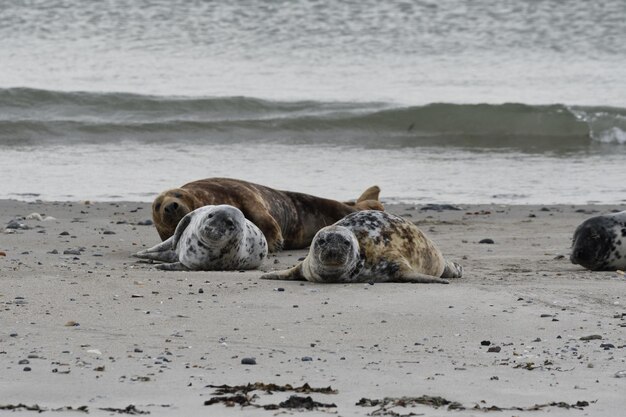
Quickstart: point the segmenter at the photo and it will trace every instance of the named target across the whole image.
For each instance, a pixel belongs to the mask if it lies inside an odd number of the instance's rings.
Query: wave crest
[[[278,102],[246,97],[199,98],[146,96],[123,93],[66,92],[20,88],[0,89],[0,146],[27,145],[66,142],[104,143],[119,140],[130,140],[154,143],[166,141],[223,142],[268,141],[297,144],[318,142],[367,147],[408,146],[452,146],[486,148],[512,147],[524,150],[573,150],[591,146],[595,143],[618,145],[626,144],[626,109],[610,107],[594,107],[554,105],[531,105],[514,103],[496,104],[462,104],[436,103],[422,106],[398,107],[383,103],[297,102]]]

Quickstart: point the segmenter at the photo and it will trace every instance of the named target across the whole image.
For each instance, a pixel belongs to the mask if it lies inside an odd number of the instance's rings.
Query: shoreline
[[[0,313],[1,405],[18,403],[50,409],[88,405],[90,415],[110,415],[99,408],[124,408],[130,404],[155,416],[179,415],[241,414],[240,406],[203,405],[215,391],[206,385],[238,385],[258,382],[334,388],[338,394],[307,393],[316,401],[336,404],[338,408],[310,412],[306,415],[365,415],[379,408],[354,405],[362,398],[440,396],[469,408],[454,415],[475,415],[474,405],[525,408],[536,404],[589,402],[580,415],[615,416],[626,407],[626,378],[616,378],[615,373],[626,370],[626,277],[614,272],[590,272],[570,263],[567,255],[575,227],[588,217],[621,208],[616,205],[461,205],[462,210],[426,211],[413,204],[387,204],[387,211],[410,218],[439,246],[446,257],[463,264],[465,276],[445,286],[421,284],[332,285],[258,280],[263,271],[290,267],[307,252],[299,249],[271,255],[259,270],[240,272],[165,272],[137,262],[130,254],[159,242],[155,228],[137,224],[150,218],[150,203],[124,202],[25,202],[0,199],[0,252]],[[57,220],[24,220],[31,229],[2,233],[9,220],[35,212]],[[393,407],[393,411],[446,415],[446,407]],[[256,390],[258,404],[279,403],[291,394],[283,392],[270,396]],[[532,414],[571,415],[571,410],[549,405]],[[242,409],[246,415],[269,415],[277,412],[251,406]],[[241,365],[241,359],[255,357],[256,365]],[[495,244],[477,243],[489,237]]]

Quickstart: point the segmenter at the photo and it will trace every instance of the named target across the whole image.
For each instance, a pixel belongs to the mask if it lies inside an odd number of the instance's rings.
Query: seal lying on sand
[[[570,258],[572,263],[581,265],[585,268],[596,271],[626,269],[626,211],[593,217],[584,221],[575,231],[573,238],[572,252]]]
[[[174,235],[165,241],[149,249],[138,252],[134,256],[139,258],[167,262],[156,267],[165,270],[229,270],[252,269],[257,268],[267,256],[268,251],[266,239],[260,229],[251,222],[247,220],[239,209],[226,205],[200,207],[184,216],[176,228]]]
[[[462,276],[462,267],[454,262],[446,261],[435,244],[420,231],[413,223],[400,217],[385,212],[375,211],[362,211],[349,215],[333,225],[323,228],[315,235],[308,254],[304,261],[288,270],[264,274],[261,279],[299,280],[326,283],[379,282],[449,283],[441,278],[454,278]]]
[[[262,230],[268,242],[269,250],[273,252],[283,249],[298,249],[308,246],[316,232],[321,228],[331,224],[353,212],[361,210],[385,210],[378,198],[380,190],[377,186],[370,187],[361,195],[355,203],[343,203],[296,192],[282,191],[240,180],[223,178],[209,178],[185,184],[180,188],[169,190],[162,193],[154,200],[152,207],[153,220],[161,239],[165,240],[173,234],[177,224],[185,215],[195,209],[206,205],[227,204],[239,208],[246,218],[250,220]]]

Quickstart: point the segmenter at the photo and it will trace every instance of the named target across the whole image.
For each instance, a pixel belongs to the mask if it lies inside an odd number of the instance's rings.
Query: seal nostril
[[[176,211],[179,207],[179,204],[175,202],[165,206],[164,211],[167,213],[172,213]]]

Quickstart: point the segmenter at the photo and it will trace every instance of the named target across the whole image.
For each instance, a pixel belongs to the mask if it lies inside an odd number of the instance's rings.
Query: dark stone
[[[493,244],[495,243],[493,239],[489,238],[486,238],[481,240],[477,243],[482,244]]]

